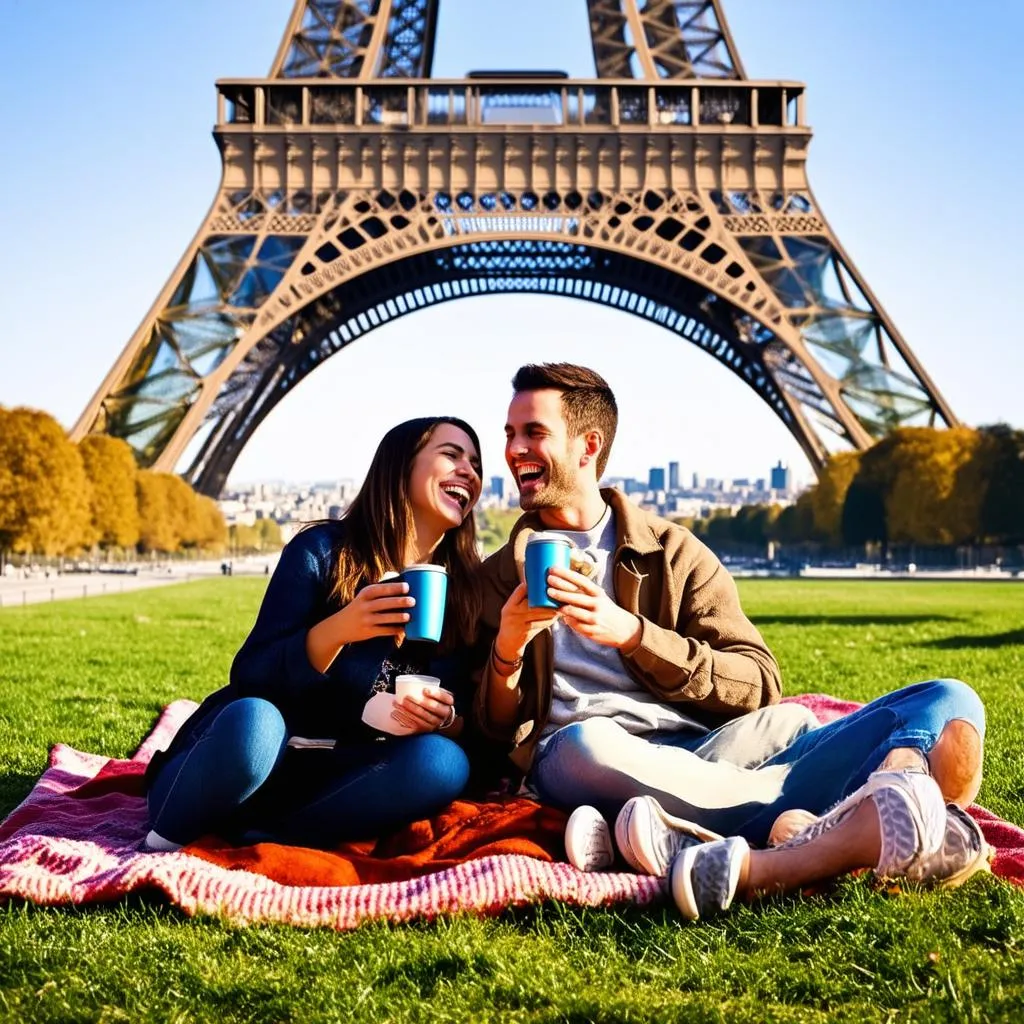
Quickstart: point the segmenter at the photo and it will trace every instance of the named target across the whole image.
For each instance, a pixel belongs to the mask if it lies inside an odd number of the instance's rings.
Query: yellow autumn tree
[[[139,514],[136,487],[137,466],[131,448],[125,441],[105,435],[88,435],[78,445],[86,472],[91,484],[91,517],[97,543],[104,549],[115,547],[127,548],[135,546],[139,539]]]
[[[3,410],[0,423],[0,549],[49,556],[71,554],[92,543],[89,508],[90,487],[77,446],[72,443],[59,423],[46,412],[25,408]]]
[[[6,459],[0,456],[0,559],[5,551],[10,550],[10,542],[6,534],[7,524],[13,521],[15,516],[13,500],[14,496],[14,488],[13,473]],[[11,414],[9,410],[0,405],[0,449],[3,445],[3,440],[8,434],[8,420]]]
[[[175,549],[198,547],[201,533],[198,510],[198,498],[190,486],[181,478],[172,474],[167,474],[167,497],[170,517],[176,542]]]
[[[283,541],[280,526],[273,518],[263,518],[257,520],[255,525],[261,537],[261,551],[264,552],[282,549]]]
[[[232,551],[239,554],[255,554],[260,552],[263,540],[255,526],[242,523],[235,523],[229,529],[229,538]]]
[[[978,536],[981,505],[984,495],[981,479],[973,480],[972,462],[979,448],[981,438],[976,430],[966,427],[944,429],[926,428],[902,428],[891,453],[893,473],[885,498],[886,518],[891,543],[956,544],[970,541]],[[973,466],[980,468],[980,462],[974,461]]]
[[[847,493],[860,467],[861,454],[858,450],[832,454],[820,471],[816,485],[808,491],[808,502],[812,513],[814,534],[823,541],[837,543],[842,542],[842,515]]]
[[[177,529],[175,504],[171,496],[173,484],[178,478],[169,474],[142,469],[138,471],[136,479],[139,519],[139,549],[145,553],[154,552],[170,553],[177,550],[180,538]]]
[[[196,501],[197,531],[197,546],[203,550],[218,553],[223,552],[227,545],[228,539],[228,530],[222,514],[215,500],[206,496],[197,495]]]

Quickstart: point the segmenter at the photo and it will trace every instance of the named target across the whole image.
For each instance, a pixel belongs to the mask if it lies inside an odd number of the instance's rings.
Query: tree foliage
[[[847,493],[860,468],[861,454],[858,450],[833,454],[822,468],[816,485],[807,492],[813,522],[812,533],[825,542],[836,543],[842,541],[842,516]]]
[[[978,472],[982,461],[976,458],[981,435],[975,430],[961,427],[941,430],[926,428],[905,428],[894,433],[889,458],[892,470],[885,496],[885,510],[889,540],[894,543],[943,544],[960,544],[974,540],[978,536],[980,523],[979,513],[983,494]]]
[[[142,553],[160,552],[167,553],[176,550],[180,539],[175,524],[175,513],[171,496],[171,483],[173,475],[142,469],[137,472],[136,484],[140,525],[139,534],[139,548]]]
[[[125,442],[105,435],[90,435],[77,445],[70,441],[62,427],[48,413],[24,408],[0,409],[0,551],[48,556],[70,555],[99,546],[103,548],[139,546],[142,551],[174,552],[182,548],[223,549],[227,534],[222,514],[214,501],[196,494],[189,485],[176,475],[137,470],[133,453]]]
[[[477,520],[477,537],[485,555],[492,553],[502,546],[508,538],[512,527],[521,514],[519,508],[503,509],[492,508],[482,509],[478,508],[475,513]]]
[[[140,522],[139,545],[141,551],[168,553],[183,549],[222,550],[226,541],[227,532],[221,513],[212,500],[196,494],[186,482],[176,475],[140,469],[137,474],[137,491]]]
[[[716,508],[709,517],[686,523],[695,534],[712,544],[733,543],[758,544],[771,540],[787,544],[813,542],[854,545],[877,544],[961,545],[971,543],[1024,544],[1024,431],[1000,424],[979,429],[967,428],[898,428],[864,452],[847,452],[831,456],[822,469],[817,483],[784,510],[774,506],[744,506],[735,513]]]
[[[92,527],[96,542],[102,549],[134,547],[139,539],[139,517],[136,484],[137,468],[132,450],[125,441],[105,435],[95,434],[84,438],[78,446],[91,487],[90,499]]]
[[[805,492],[798,497],[796,502],[782,509],[774,525],[773,539],[785,544],[799,543],[811,539],[814,534],[814,516],[812,504],[812,494]]]
[[[71,554],[92,542],[89,513],[90,487],[77,446],[71,443],[61,425],[48,413],[26,408],[0,411],[0,548],[21,553],[34,553],[50,556]]]
[[[268,551],[277,550],[282,547],[282,537],[280,527],[274,520],[266,518],[256,520],[255,524],[233,524],[228,530],[229,543],[232,551],[242,554],[260,554]]]
[[[197,532],[197,545],[204,550],[219,552],[226,548],[228,541],[228,529],[217,503],[211,498],[204,496],[196,495]],[[277,529],[278,547],[280,547],[280,528],[276,522],[272,524]]]
[[[984,539],[1010,544],[1024,544],[1024,430],[1014,429],[1004,423],[981,428],[980,460],[984,462],[984,473],[987,480],[979,514],[980,523],[979,532]]]

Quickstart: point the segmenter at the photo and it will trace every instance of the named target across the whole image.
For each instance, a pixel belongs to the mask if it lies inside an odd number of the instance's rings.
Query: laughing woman
[[[252,630],[233,662],[229,685],[211,695],[180,730],[168,751],[157,755],[148,773],[149,849],[175,849],[209,832],[248,843],[259,839],[326,847],[344,839],[368,837],[435,812],[461,794],[470,772],[467,757],[457,742],[470,672],[466,660],[476,632],[479,599],[473,507],[481,491],[479,439],[468,424],[454,417],[412,419],[391,429],[380,442],[364,484],[342,520],[317,523],[299,533],[284,549]],[[406,583],[385,578],[413,563],[442,564],[449,575],[447,606],[441,643],[403,640],[412,600]],[[408,672],[433,674],[454,697],[437,688],[402,698],[389,719],[373,719],[384,732],[363,723],[368,703],[379,693],[394,691],[395,675]]]

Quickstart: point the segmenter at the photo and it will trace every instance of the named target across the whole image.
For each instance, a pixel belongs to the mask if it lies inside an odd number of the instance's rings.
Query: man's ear
[[[583,435],[584,445],[584,449],[581,458],[581,465],[585,465],[592,460],[595,460],[602,450],[604,443],[603,433],[599,430],[595,429],[587,432]]]

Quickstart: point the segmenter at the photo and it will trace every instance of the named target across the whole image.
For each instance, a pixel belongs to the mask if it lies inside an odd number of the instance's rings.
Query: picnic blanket
[[[267,844],[236,848],[208,838],[175,853],[145,853],[141,844],[148,827],[141,775],[155,750],[164,748],[196,704],[179,700],[166,708],[152,731],[130,760],[109,759],[58,744],[51,753],[49,766],[23,803],[0,826],[0,899],[23,898],[42,904],[85,904],[115,900],[129,893],[159,893],[188,914],[215,913],[241,922],[270,922],[349,929],[368,919],[407,920],[469,910],[484,914],[549,898],[590,907],[616,903],[650,904],[665,898],[665,881],[623,872],[583,873],[560,861],[564,814],[521,797],[480,804],[461,800],[430,821],[417,822],[376,842],[349,843],[329,852]],[[996,852],[995,873],[1024,885],[1024,831],[983,809],[970,808]],[[858,706],[821,695],[796,697],[826,722]]]

